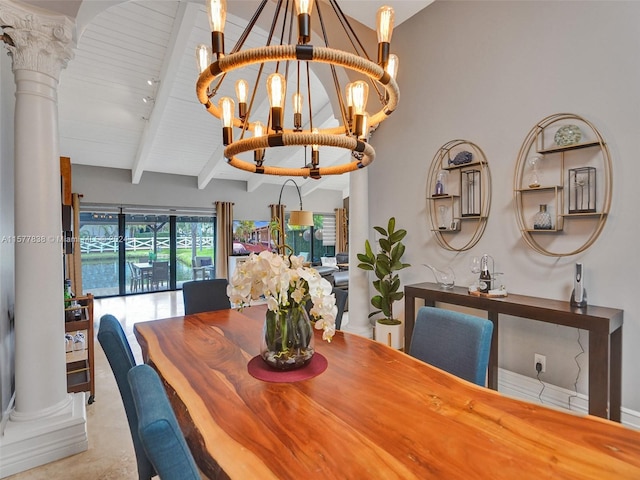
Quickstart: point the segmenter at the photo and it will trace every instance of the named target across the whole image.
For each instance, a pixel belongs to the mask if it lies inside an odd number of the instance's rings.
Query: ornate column
[[[0,5],[0,18],[4,41],[11,57],[16,86],[15,117],[15,351],[15,405],[0,441],[0,477],[8,475],[85,450],[87,446],[84,394],[67,395],[64,341],[63,266],[61,235],[61,200],[57,95],[58,80],[61,70],[73,56],[73,24],[68,18],[5,0]]]
[[[371,338],[372,334],[372,327],[368,317],[371,295],[369,290],[371,281],[367,272],[358,268],[357,253],[362,252],[369,232],[369,225],[368,172],[369,168],[364,168],[350,173],[349,224],[349,295],[348,299],[349,305],[348,316],[349,320],[344,330]]]

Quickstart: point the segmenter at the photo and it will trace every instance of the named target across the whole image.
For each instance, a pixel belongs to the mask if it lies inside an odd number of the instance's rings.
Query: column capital
[[[28,8],[18,3],[8,0],[0,2],[0,23],[3,33],[1,38],[6,45],[13,60],[13,73],[20,69],[36,71],[50,76],[58,80],[61,71],[74,56],[73,48],[75,44],[73,37],[74,24],[67,16],[51,14],[44,10],[33,8]]]

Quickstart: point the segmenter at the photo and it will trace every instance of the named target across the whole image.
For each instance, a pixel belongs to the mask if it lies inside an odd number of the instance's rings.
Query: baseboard
[[[62,412],[54,416],[26,422],[8,420],[6,424],[3,435],[0,439],[0,478],[4,478],[9,476],[87,450],[88,446],[86,399],[85,393],[73,394],[69,407]]]
[[[498,382],[498,391],[505,395],[517,398],[551,407],[583,414],[588,414],[588,396],[560,387],[522,375],[503,369],[499,369]],[[640,412],[622,407],[621,423],[631,428],[640,429]]]

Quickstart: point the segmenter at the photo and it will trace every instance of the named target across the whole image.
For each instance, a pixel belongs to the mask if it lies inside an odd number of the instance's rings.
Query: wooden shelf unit
[[[78,350],[73,350],[66,353],[67,389],[68,393],[74,393],[88,391],[90,395],[87,403],[92,404],[95,399],[95,373],[94,350],[94,327],[93,308],[94,298],[92,294],[74,297],[71,301],[79,303],[79,307],[71,306],[65,308],[65,332],[74,336],[79,332],[83,332],[85,339],[84,349]],[[73,313],[79,310],[78,319],[74,319]]]

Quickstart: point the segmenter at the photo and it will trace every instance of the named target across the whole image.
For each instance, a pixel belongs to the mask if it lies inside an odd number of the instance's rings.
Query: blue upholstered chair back
[[[231,308],[230,300],[226,293],[228,282],[224,277],[219,279],[185,282],[183,285],[183,297],[185,314],[193,314],[202,312],[219,310]]]
[[[138,434],[138,420],[129,383],[127,377],[128,371],[136,365],[130,346],[119,321],[113,315],[103,315],[100,320],[99,329],[97,337],[107,357],[117,383],[124,406],[132,438],[137,461],[139,480],[150,480],[155,474],[154,469],[146,455]]]
[[[449,310],[431,307],[421,307],[418,311],[413,333],[409,354],[414,357],[481,386],[485,385],[493,328],[492,322],[482,318]]]
[[[129,370],[128,377],[138,418],[138,428],[140,438],[148,457],[162,480],[200,480],[201,476],[172,409],[161,381],[155,370],[147,365],[139,365]]]
[[[335,295],[336,305],[338,309],[338,314],[337,312],[335,327],[339,330],[341,326],[343,314],[345,310],[348,297],[348,292],[349,291],[334,287],[331,292]]]

